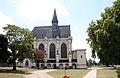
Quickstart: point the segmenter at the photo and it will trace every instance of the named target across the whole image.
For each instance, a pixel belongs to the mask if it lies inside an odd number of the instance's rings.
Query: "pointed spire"
[[[52,24],[55,23],[59,24],[58,23],[57,14],[56,13],[56,9],[54,9],[54,12],[52,20]]]

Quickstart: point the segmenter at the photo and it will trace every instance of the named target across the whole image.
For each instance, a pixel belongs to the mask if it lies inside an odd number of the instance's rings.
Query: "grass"
[[[70,76],[70,78],[83,78],[90,70],[85,69],[81,69],[77,70],[74,69],[70,70],[66,70],[66,74]],[[62,78],[64,75],[64,70],[61,69],[59,70],[49,72],[47,73],[55,78]]]
[[[13,68],[11,67],[0,67],[0,78],[24,78],[24,74],[25,74],[29,71],[34,71],[36,69],[23,68],[21,68],[17,67],[17,71],[10,70]]]
[[[117,73],[115,69],[111,68],[102,68],[104,69],[97,70],[97,78],[117,78]]]

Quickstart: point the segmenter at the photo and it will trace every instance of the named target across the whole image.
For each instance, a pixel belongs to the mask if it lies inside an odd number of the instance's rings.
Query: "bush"
[[[58,65],[56,68],[57,69],[59,69]]]
[[[47,66],[42,67],[45,69],[47,69]]]
[[[69,66],[67,65],[66,64],[64,68],[65,70],[69,69]]]
[[[69,69],[73,69],[73,67],[71,66],[69,66]]]
[[[118,78],[120,78],[120,67],[117,67],[117,74]]]

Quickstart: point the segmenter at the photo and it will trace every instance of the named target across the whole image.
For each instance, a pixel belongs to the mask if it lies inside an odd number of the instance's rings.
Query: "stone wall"
[[[77,52],[77,68],[87,68],[86,61],[86,49],[78,49]]]
[[[39,48],[39,46],[41,43],[45,45],[43,46],[46,48],[44,48],[46,52],[48,55],[48,59],[50,59],[49,55],[50,56],[49,52],[50,54],[50,46],[53,42],[55,44],[56,52],[57,55],[57,50],[60,56],[60,59],[64,59],[62,58],[61,57],[61,44],[64,43],[66,44],[67,48],[67,58],[70,51],[71,53],[72,47],[72,38],[71,37],[67,38],[60,38],[56,37],[58,38],[51,38],[47,39],[49,38],[41,39],[37,39],[34,43],[34,48]]]

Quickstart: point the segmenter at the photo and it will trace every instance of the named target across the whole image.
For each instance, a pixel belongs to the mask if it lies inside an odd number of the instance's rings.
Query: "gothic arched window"
[[[62,43],[61,48],[61,58],[67,58],[67,47],[65,43]]]
[[[50,46],[50,58],[55,58],[55,44],[52,43]]]
[[[44,50],[44,44],[41,43],[39,46],[39,50],[45,51]]]

